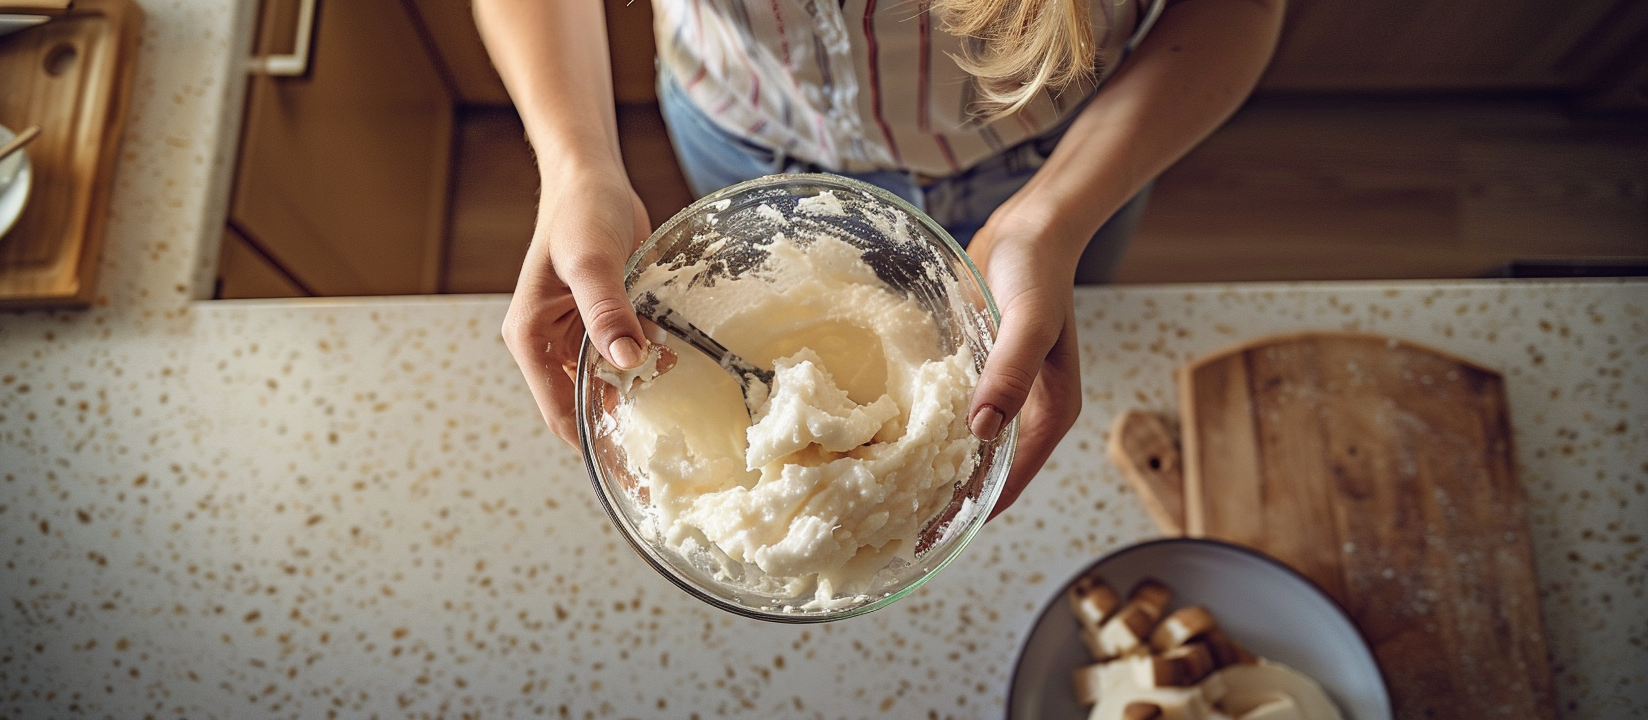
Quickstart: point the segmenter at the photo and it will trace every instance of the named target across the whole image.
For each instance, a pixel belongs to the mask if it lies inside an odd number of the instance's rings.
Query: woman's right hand
[[[573,379],[585,330],[602,356],[620,368],[633,368],[642,362],[647,345],[642,328],[625,292],[622,275],[626,261],[652,230],[645,208],[621,170],[551,172],[545,168],[536,227],[502,328],[503,338],[528,384],[546,423],[558,437],[578,448]]]

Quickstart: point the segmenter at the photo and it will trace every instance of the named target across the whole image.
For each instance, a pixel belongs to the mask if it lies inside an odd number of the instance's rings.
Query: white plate
[[[1179,538],[1146,542],[1118,550],[1090,566],[1119,593],[1127,593],[1138,580],[1153,576],[1174,590],[1172,609],[1193,604],[1207,607],[1235,641],[1256,654],[1290,666],[1318,680],[1348,720],[1388,720],[1392,715],[1387,688],[1369,647],[1343,610],[1315,585],[1286,566],[1256,551],[1216,541]],[[1063,592],[1068,583],[1043,608],[1020,651],[1008,694],[1007,717],[1013,720],[1081,720],[1089,711],[1076,703],[1071,671],[1092,662],[1078,636],[1078,626]]]
[[[32,182],[32,168],[27,155],[27,147],[16,153],[14,157],[6,160],[4,164],[21,163],[12,182],[0,189],[0,238],[4,237],[13,226],[21,214],[26,203]],[[8,129],[0,125],[0,144],[8,141],[15,135]]]

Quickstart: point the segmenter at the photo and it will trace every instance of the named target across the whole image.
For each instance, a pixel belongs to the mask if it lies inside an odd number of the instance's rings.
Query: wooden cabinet
[[[471,2],[467,0],[403,0],[409,3],[426,32],[432,59],[442,67],[460,103],[470,105],[506,106],[511,104],[505,88],[493,66],[474,23]]]
[[[310,70],[303,77],[252,76],[229,220],[219,266],[218,298],[234,298],[506,291],[511,288],[535,218],[536,173],[518,120],[475,28],[470,0],[321,0],[314,30]],[[670,215],[689,199],[673,164],[655,162],[672,156],[660,124],[654,121],[652,14],[649,0],[605,0],[617,102],[645,107],[619,114],[627,158],[649,168],[637,178],[638,190],[659,217]],[[291,53],[301,0],[262,0],[256,55]]]
[[[300,285],[318,295],[408,294],[437,292],[445,226],[455,101],[440,69],[427,52],[422,29],[401,0],[335,0],[318,3],[309,73],[300,77],[252,76],[229,219],[230,229]],[[290,43],[293,3],[265,1],[258,46],[259,53],[279,52]],[[225,276],[223,295],[234,296],[236,278]]]

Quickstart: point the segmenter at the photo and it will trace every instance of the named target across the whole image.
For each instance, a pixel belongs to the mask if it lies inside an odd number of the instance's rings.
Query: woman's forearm
[[[613,92],[603,5],[599,0],[473,0],[476,23],[490,55],[524,123],[529,141],[536,152],[540,170],[546,177],[564,177],[566,172],[591,169],[623,172],[614,111]]]
[[[1058,234],[1078,255],[1088,239],[1125,202],[1228,119],[1251,92],[1273,52],[1279,36],[1284,0],[1186,0],[1169,6],[1150,34],[1075,120],[1043,168],[1021,192],[1019,211],[1033,213],[1070,231]]]

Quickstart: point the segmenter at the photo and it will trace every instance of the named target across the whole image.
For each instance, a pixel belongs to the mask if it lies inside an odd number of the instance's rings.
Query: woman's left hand
[[[994,511],[999,514],[1016,499],[1076,420],[1082,403],[1073,302],[1073,275],[1083,247],[1107,217],[1231,115],[1252,90],[1277,43],[1285,13],[1285,0],[1189,0],[1169,4],[1146,38],[1074,120],[1048,159],[1025,186],[995,211],[973,239],[969,252],[997,299],[1002,317],[1000,331],[974,397],[968,424],[976,436],[993,438],[1015,415],[1021,418],[1018,449],[1004,492]]]
[[[982,273],[997,302],[1001,317],[999,332],[972,401],[968,426],[977,437],[992,439],[1015,417],[1020,417],[1018,448],[1004,489],[991,517],[1005,511],[1025,488],[1075,422],[1082,405],[1078,346],[1073,304],[1074,267],[1087,237],[1076,228],[1062,227],[1050,213],[1025,211],[1017,196],[999,208],[973,238],[967,251]]]

